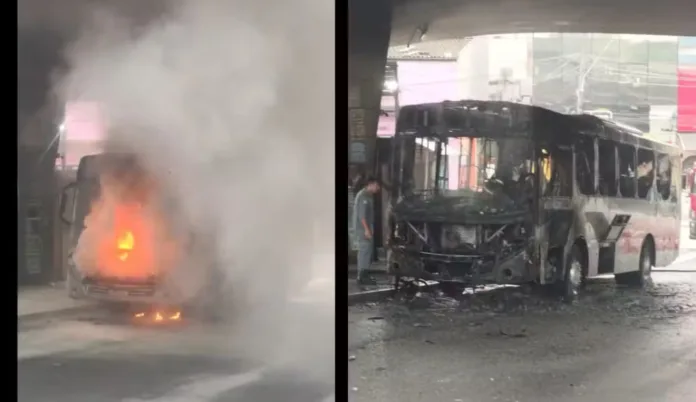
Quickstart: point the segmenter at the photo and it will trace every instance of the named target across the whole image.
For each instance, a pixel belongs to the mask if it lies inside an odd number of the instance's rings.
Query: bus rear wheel
[[[577,299],[584,281],[585,269],[585,259],[580,245],[575,244],[571,250],[565,267],[562,280],[557,282],[555,285],[558,294],[564,302],[571,303]]]
[[[641,249],[639,261],[639,270],[615,275],[615,280],[617,284],[637,288],[643,288],[649,285],[651,281],[651,276],[652,268],[654,265],[654,251],[652,243],[650,240],[645,240]]]

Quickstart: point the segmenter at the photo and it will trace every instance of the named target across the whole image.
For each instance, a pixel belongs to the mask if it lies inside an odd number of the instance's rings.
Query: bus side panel
[[[578,223],[577,228],[580,232],[576,233],[576,237],[582,236],[585,240],[588,250],[588,266],[587,277],[593,277],[598,275],[599,267],[599,242],[608,229],[611,221],[608,203],[604,202],[601,198],[593,197],[577,197],[583,201],[576,206]]]
[[[662,227],[661,220],[657,213],[657,203],[640,199],[610,198],[611,219],[618,214],[631,215],[630,220],[616,244],[616,252],[614,260],[615,265],[614,274],[636,271],[639,269],[640,252],[644,241],[648,235],[652,235],[655,241],[656,254],[659,254],[665,238],[670,232],[666,225]]]

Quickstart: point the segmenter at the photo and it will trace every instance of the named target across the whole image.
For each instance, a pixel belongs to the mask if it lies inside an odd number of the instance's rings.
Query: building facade
[[[405,99],[412,103],[457,99],[505,100],[535,104],[565,113],[591,113],[635,127],[650,137],[683,146],[685,165],[691,166],[696,157],[696,37],[559,33],[491,35],[469,38],[453,59],[448,61],[434,55],[438,61],[423,61],[403,60],[395,61],[399,84],[398,96],[391,97],[397,106]],[[392,126],[385,123],[380,134],[385,136]]]

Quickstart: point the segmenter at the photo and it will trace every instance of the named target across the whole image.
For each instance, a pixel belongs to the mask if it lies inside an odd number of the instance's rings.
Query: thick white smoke
[[[147,25],[136,27],[128,20],[102,10],[68,53],[69,71],[58,87],[62,100],[100,101],[109,117],[111,144],[125,144],[140,156],[154,173],[171,187],[182,204],[185,217],[200,232],[209,233],[216,260],[224,267],[231,311],[236,311],[234,341],[268,363],[285,362],[334,377],[333,265],[334,227],[334,3],[323,0],[261,0],[253,2],[240,0],[190,0],[172,3],[169,12]],[[289,292],[291,298],[301,296],[301,289],[312,276],[327,279],[324,291],[316,291],[302,303],[285,303],[283,293]]]

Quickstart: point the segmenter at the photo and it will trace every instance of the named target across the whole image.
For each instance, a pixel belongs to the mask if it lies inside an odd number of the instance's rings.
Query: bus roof
[[[135,155],[126,153],[100,153],[98,154],[86,155],[81,158],[78,167],[78,180],[97,178],[103,171],[113,169],[118,167],[125,168],[132,168],[137,166],[137,159]]]
[[[678,154],[682,151],[676,146],[645,137],[642,132],[635,128],[588,114],[575,115],[563,114],[543,107],[504,101],[490,101],[460,100],[404,106],[400,108],[397,123],[397,134],[432,137],[479,136],[529,136],[531,131],[537,138],[557,139],[560,132],[568,132],[620,142],[669,154]]]

